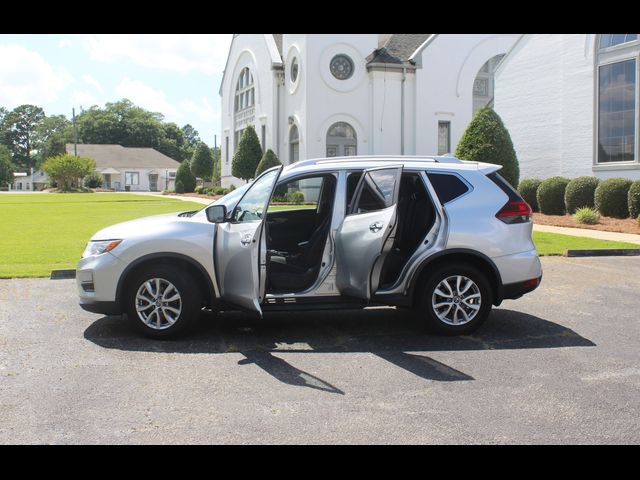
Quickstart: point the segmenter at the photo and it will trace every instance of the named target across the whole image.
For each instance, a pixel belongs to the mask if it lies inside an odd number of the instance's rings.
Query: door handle
[[[370,231],[374,233],[376,233],[382,229],[383,227],[383,226],[382,222],[373,222],[369,227]]]
[[[246,234],[241,237],[241,242],[242,246],[248,246],[252,241],[252,235],[250,234]]]

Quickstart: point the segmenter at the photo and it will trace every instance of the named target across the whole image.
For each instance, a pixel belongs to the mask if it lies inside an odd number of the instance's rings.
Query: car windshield
[[[208,206],[224,204],[229,212],[237,203],[246,191],[254,182],[250,182],[232,191],[220,198],[207,205],[197,212],[194,216],[196,215],[200,216],[205,215],[205,211]]]

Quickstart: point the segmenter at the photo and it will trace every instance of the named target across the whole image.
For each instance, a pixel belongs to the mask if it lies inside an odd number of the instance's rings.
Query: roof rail
[[[454,163],[458,164],[464,162],[451,155],[433,156],[405,155],[363,155],[359,156],[329,157],[302,160],[287,166],[290,168],[297,168],[310,165],[334,163],[365,162],[369,160],[378,161],[386,161],[395,163],[402,162],[423,162],[446,163]]]

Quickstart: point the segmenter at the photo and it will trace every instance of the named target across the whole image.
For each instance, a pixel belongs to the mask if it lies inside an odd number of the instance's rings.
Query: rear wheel
[[[137,330],[149,337],[159,339],[172,339],[188,332],[199,316],[202,304],[202,296],[195,280],[182,268],[163,265],[148,266],[135,273],[128,283],[126,305],[126,311],[129,320]]]
[[[491,288],[485,275],[475,268],[464,264],[454,264],[437,268],[428,278],[422,289],[422,297],[418,303],[417,312],[428,328],[434,332],[446,335],[458,335],[471,333],[479,327],[489,316],[492,306]]]

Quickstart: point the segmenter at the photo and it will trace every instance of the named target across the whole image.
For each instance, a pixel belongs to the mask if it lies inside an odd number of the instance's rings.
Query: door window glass
[[[398,170],[395,168],[390,169],[383,169],[366,172],[364,177],[362,189],[358,199],[356,209],[351,213],[363,213],[383,209],[393,205]]]
[[[239,203],[234,210],[232,217],[232,221],[239,222],[246,222],[261,221],[263,216],[263,212],[269,198],[270,198],[274,182],[280,170],[274,170],[265,174],[256,180]]]

